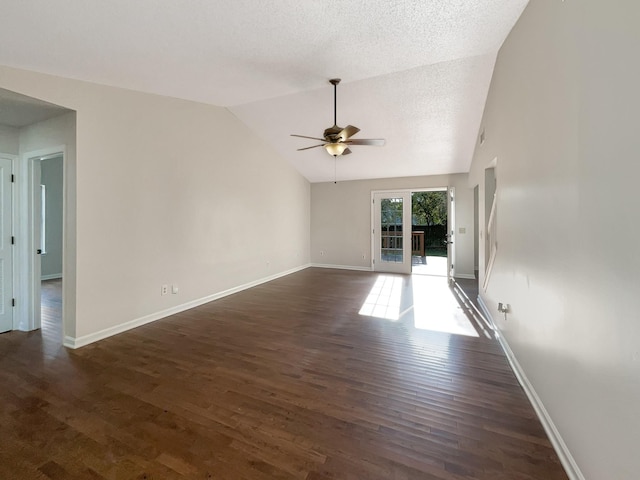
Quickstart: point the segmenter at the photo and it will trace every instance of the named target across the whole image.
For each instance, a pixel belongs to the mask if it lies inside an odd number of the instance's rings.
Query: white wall
[[[0,125],[0,152],[9,154],[13,155],[17,155],[19,150],[19,129],[10,126]]]
[[[87,339],[98,332],[161,313],[225,290],[306,265],[309,261],[309,183],[224,108],[134,92],[8,68],[0,66],[0,87],[70,108],[77,112],[77,169],[65,172],[67,190],[76,193],[77,201],[67,205],[67,214],[77,215],[73,234],[77,244],[66,248],[75,263],[75,330],[67,335]],[[160,296],[161,284],[179,284],[179,294]],[[65,284],[69,279],[65,269]]]
[[[458,228],[465,227],[466,234],[457,233],[456,244],[456,275],[473,275],[473,190],[469,188],[466,173],[453,175],[393,178],[386,179],[321,183],[311,184],[311,263],[346,267],[367,268],[371,267],[371,191],[378,190],[445,187],[450,186],[456,187],[456,223]],[[325,252],[322,257],[320,251]]]
[[[45,241],[46,252],[41,257],[41,274],[43,278],[57,278],[62,276],[63,216],[63,157],[56,157],[41,161],[41,184],[45,186],[45,232],[46,236]]]
[[[636,479],[640,470],[640,324],[637,301],[640,284],[640,228],[636,190],[640,176],[638,120],[640,109],[640,64],[637,60],[640,47],[640,4],[634,0],[564,2],[547,0],[531,2],[500,51],[485,111],[486,144],[477,147],[470,176],[470,186],[479,185],[481,203],[484,199],[484,170],[497,156],[498,250],[488,289],[481,295],[582,473],[586,479]],[[506,318],[496,312],[497,301],[510,303],[512,311]],[[485,262],[481,257],[481,281]]]

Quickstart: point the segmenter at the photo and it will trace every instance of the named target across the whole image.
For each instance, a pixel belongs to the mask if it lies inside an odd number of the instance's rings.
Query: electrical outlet
[[[169,290],[168,287],[168,285],[162,285],[161,288],[161,295],[167,295]]]

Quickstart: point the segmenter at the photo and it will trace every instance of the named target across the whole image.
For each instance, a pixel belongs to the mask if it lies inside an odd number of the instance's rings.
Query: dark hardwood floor
[[[61,343],[63,338],[62,319],[62,279],[42,280],[41,287],[41,318],[42,334],[50,341],[56,343]]]
[[[447,313],[442,306],[442,289],[436,293],[412,283],[410,276],[390,276],[395,289],[387,299],[385,291],[371,291],[381,277],[371,273],[311,268],[73,351],[64,348],[45,332],[11,332],[0,336],[0,479],[372,479],[432,479],[551,480],[567,478],[541,426],[495,340],[471,316],[464,335],[424,330],[422,316],[441,316],[447,325],[460,327],[462,310]],[[358,314],[366,298],[373,296],[388,306],[389,320]],[[418,298],[424,304],[440,304],[439,311],[418,310]],[[391,300],[400,291],[400,309]]]

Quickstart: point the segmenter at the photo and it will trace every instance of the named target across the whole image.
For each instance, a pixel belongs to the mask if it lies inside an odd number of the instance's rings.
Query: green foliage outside
[[[447,191],[431,191],[427,192],[412,192],[412,230],[424,232],[424,244],[430,256],[447,256],[446,238],[447,226]],[[399,198],[390,198],[381,200],[381,224],[383,232],[402,232],[403,201]]]
[[[402,199],[391,198],[389,199],[382,199],[381,204],[381,223],[384,230],[389,229],[396,230],[396,228],[390,228],[396,225],[398,230],[402,231],[402,222],[403,206]]]
[[[416,192],[412,193],[412,225],[417,226],[424,226],[447,225],[447,212],[446,191],[429,191],[427,192]],[[381,204],[382,224],[391,225],[396,224],[402,226],[402,203],[401,199],[383,199]]]
[[[412,225],[424,225],[428,226],[439,225],[446,225],[447,221],[447,212],[446,191],[431,191],[427,192],[416,192],[412,193],[412,212],[413,216],[412,221]]]

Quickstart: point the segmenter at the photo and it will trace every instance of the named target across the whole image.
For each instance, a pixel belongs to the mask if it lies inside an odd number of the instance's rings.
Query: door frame
[[[455,187],[451,186],[447,188],[447,269],[447,276],[450,282],[454,280],[455,276],[455,265],[456,239],[455,231],[456,227],[455,222]]]
[[[370,221],[371,243],[371,251],[370,255],[371,261],[370,267],[372,271],[376,271],[374,261],[376,255],[375,246],[375,234],[374,229],[376,218],[376,210],[374,202],[374,195],[379,194],[409,194],[409,196],[414,192],[445,191],[447,198],[447,226],[448,232],[455,231],[455,224],[452,224],[452,217],[449,210],[451,205],[450,198],[452,190],[455,197],[455,187],[449,185],[444,186],[434,187],[407,188],[395,189],[371,190],[371,217]],[[451,258],[455,253],[452,248],[447,248],[447,276],[451,279],[450,275],[455,275],[455,269],[451,268],[452,263],[455,267],[455,258]],[[406,236],[403,241],[411,245],[411,236],[407,240]],[[453,217],[453,222],[455,222],[455,211]],[[410,214],[412,214],[412,210],[410,207]]]
[[[66,239],[67,206],[66,158],[66,145],[59,145],[26,152],[21,155],[17,181],[18,193],[15,230],[19,239],[16,243],[16,255],[18,267],[16,271],[16,307],[14,313],[14,328],[23,331],[38,330],[41,326],[40,303],[41,279],[37,276],[39,259],[35,251],[39,248],[40,237],[34,234],[34,226],[36,221],[35,208],[36,195],[40,194],[40,186],[34,185],[36,163],[44,159],[62,156],[63,160],[63,215],[62,236]],[[66,242],[63,240],[62,262],[63,266],[62,311],[64,316],[65,296],[64,292],[65,272]],[[64,317],[62,321],[64,339]]]
[[[11,226],[12,236],[15,236],[17,212],[16,211],[16,192],[15,183],[12,183],[11,194]],[[12,296],[14,299],[16,295],[16,272],[17,266],[15,245],[14,245],[11,252],[12,260],[11,280]],[[13,154],[8,154],[4,152],[0,153],[0,157],[11,161],[11,174],[15,176],[17,163],[20,156]],[[12,329],[16,331],[17,327],[16,313],[15,308],[13,308],[12,315]]]

